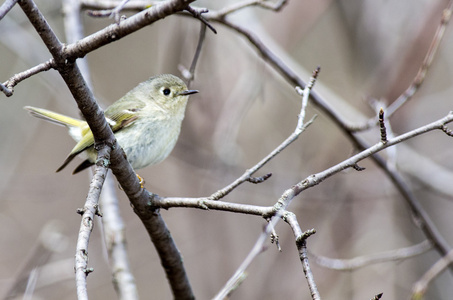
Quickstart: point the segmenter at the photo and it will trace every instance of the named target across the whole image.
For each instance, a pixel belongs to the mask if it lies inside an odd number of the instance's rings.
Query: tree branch
[[[420,243],[409,247],[392,250],[379,253],[361,256],[350,259],[334,259],[323,256],[318,255],[311,253],[315,258],[315,262],[319,265],[331,269],[343,271],[350,271],[364,267],[374,264],[392,261],[399,261],[419,255],[425,253],[431,249],[432,249],[432,243],[427,240]]]
[[[74,61],[77,56],[71,56],[68,51],[68,47],[64,47],[52,31],[48,24],[32,0],[20,0],[19,4],[51,53],[55,61],[57,69],[76,100],[79,108],[84,116],[92,131],[97,145],[110,144],[113,149],[110,156],[111,168],[134,207],[134,210],[142,221],[155,246],[165,270],[175,298],[186,298],[190,299],[194,297],[178,250],[172,239],[164,222],[158,212],[148,206],[149,194],[145,189],[141,189],[137,178],[132,168],[126,159],[123,151],[117,142],[100,109]],[[118,38],[126,35],[171,13],[188,5],[188,2],[174,0],[165,2],[157,8],[153,7],[134,18],[137,22],[130,21],[108,27],[106,32],[115,32],[119,34]],[[110,41],[110,37],[101,37],[98,32],[92,42],[95,47],[88,47],[91,51]],[[76,44],[78,49],[74,52],[79,53],[83,46],[88,46],[86,38]]]
[[[412,300],[419,300],[423,299],[429,284],[433,280],[445,270],[449,266],[453,263],[453,250],[449,252],[435,263],[414,285],[412,291]]]
[[[109,161],[109,155],[110,149],[104,145],[102,148],[98,149],[98,160],[95,167],[95,171],[91,181],[87,198],[83,209],[79,210],[79,212],[82,216],[76,248],[75,260],[76,286],[78,299],[88,299],[87,284],[87,275],[94,270],[88,267],[88,247],[89,241],[94,224],[95,215],[100,215],[99,208],[99,199],[104,181],[107,175],[108,167],[105,163],[105,161]]]
[[[432,40],[431,44],[419,69],[411,84],[407,88],[395,101],[392,101],[392,103],[385,111],[388,119],[401,107],[413,97],[423,83],[426,77],[426,75],[437,53],[445,32],[447,26],[450,20],[453,8],[453,1],[450,1],[447,7],[443,11],[440,23]],[[369,121],[362,125],[349,127],[351,131],[363,131],[369,129],[377,124],[375,118],[371,118]]]
[[[375,154],[371,156],[375,162],[389,177],[405,199],[420,222],[422,230],[433,243],[435,247],[442,255],[446,255],[450,249],[449,245],[438,231],[436,227],[429,217],[423,209],[413,193],[409,190],[405,181],[395,170],[391,170],[385,161],[379,155]],[[218,22],[230,28],[245,37],[256,49],[264,59],[272,66],[291,84],[298,86],[305,87],[306,85],[291,68],[290,68],[278,57],[253,33],[248,30],[225,19],[219,19],[211,18],[209,15],[205,17],[212,22]],[[314,91],[309,93],[314,105],[324,112],[336,125],[352,142],[359,150],[367,149],[371,147],[360,137],[354,135],[351,127],[329,103]]]

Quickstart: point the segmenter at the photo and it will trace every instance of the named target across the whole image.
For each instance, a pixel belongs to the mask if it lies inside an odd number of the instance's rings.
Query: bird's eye
[[[163,94],[166,96],[168,96],[171,92],[172,91],[168,88],[166,88],[162,90]]]

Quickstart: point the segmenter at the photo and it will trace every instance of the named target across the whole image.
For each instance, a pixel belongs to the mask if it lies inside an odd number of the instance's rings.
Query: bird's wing
[[[125,127],[130,126],[138,117],[138,113],[145,107],[145,103],[141,101],[137,100],[133,101],[127,101],[127,102],[119,100],[106,109],[105,116],[111,128],[114,133],[120,130]],[[57,172],[61,171],[73,158],[90,147],[94,145],[94,138],[91,130],[87,129],[84,133],[81,139],[75,146],[61,166],[57,170]]]

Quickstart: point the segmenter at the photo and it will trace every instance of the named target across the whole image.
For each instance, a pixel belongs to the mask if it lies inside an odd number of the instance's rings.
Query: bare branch
[[[298,128],[281,144],[268,155],[259,162],[256,165],[249,169],[242,175],[229,185],[211,195],[208,199],[216,200],[224,197],[228,194],[238,186],[249,179],[253,174],[261,168],[269,161],[279,153],[282,151],[298,138],[301,133],[310,125],[311,125],[314,120],[316,116],[314,116],[310,121],[304,124],[303,128],[299,130]]]
[[[23,72],[16,74],[7,81],[1,86],[5,88],[6,89],[2,89],[6,96],[8,96],[8,97],[13,95],[13,88],[20,82],[28,78],[41,72],[51,70],[49,69],[55,68],[55,61],[52,59],[48,61],[43,63],[42,63]]]
[[[170,1],[160,2],[120,22],[120,24],[113,24],[86,37],[73,44],[67,45],[64,50],[67,58],[74,59],[83,57],[88,53],[93,51],[105,45],[120,39],[146,26],[177,12],[184,10],[193,0],[184,1],[180,0],[174,0]]]
[[[251,177],[247,179],[247,181],[255,184],[261,183],[265,181],[272,176],[272,173],[268,173],[263,176],[259,177]]]
[[[214,19],[220,19],[218,20],[224,19],[228,15],[247,7],[256,6],[275,11],[280,11],[287,2],[287,0],[281,0],[274,2],[267,0],[248,0],[244,1],[241,1],[233,4],[218,11],[213,13],[211,16]]]
[[[353,167],[360,161],[386,148],[402,142],[409,139],[427,132],[438,129],[442,129],[444,125],[453,121],[453,112],[450,112],[446,117],[398,136],[389,140],[384,144],[380,142],[347,159],[328,169],[316,174],[311,175],[291,188],[286,191],[280,199],[278,203],[283,207],[287,207],[294,197],[303,191],[318,184],[327,178],[345,169]]]
[[[432,249],[432,243],[427,240],[420,243],[409,247],[397,249],[379,253],[357,257],[350,259],[334,259],[318,255],[311,253],[315,258],[315,262],[319,265],[323,267],[335,270],[348,271],[354,270],[368,266],[374,264],[392,261],[399,261],[419,255],[425,253],[431,249]]]
[[[204,41],[206,33],[206,25],[202,24],[201,23],[199,38],[196,50],[189,70],[187,70],[184,66],[180,64],[178,67],[181,72],[183,76],[188,82],[187,81],[187,86],[190,87],[190,83],[194,78],[195,70],[201,51]]]
[[[414,285],[412,289],[412,299],[416,300],[423,299],[429,284],[434,279],[444,271],[448,267],[452,264],[453,260],[453,249],[440,259],[433,265],[431,267]]]
[[[87,286],[87,282],[86,280],[89,273],[93,271],[93,269],[88,267],[88,247],[89,241],[94,224],[95,215],[99,215],[99,199],[104,181],[107,175],[108,167],[105,163],[105,161],[109,161],[109,155],[111,148],[104,146],[98,150],[98,159],[96,163],[95,171],[91,181],[87,198],[83,209],[81,210],[82,214],[82,219],[79,231],[76,250],[75,259],[76,284],[78,299],[88,299]]]
[[[315,282],[314,277],[309,264],[307,252],[307,245],[306,240],[312,235],[316,233],[316,229],[311,229],[304,232],[303,233],[294,213],[288,212],[284,216],[284,220],[288,223],[293,231],[295,238],[296,246],[298,250],[299,254],[299,258],[302,264],[303,270],[311,293],[312,299],[321,299],[317,286]]]
[[[426,77],[426,75],[437,53],[445,32],[447,26],[450,20],[453,8],[453,1],[450,1],[447,7],[443,10],[440,23],[432,40],[431,44],[419,69],[411,84],[409,86],[385,111],[388,119],[396,112],[396,111],[413,97],[423,83]],[[373,118],[364,124],[359,126],[351,126],[350,131],[361,131],[369,129],[377,124],[376,120]]]
[[[300,113],[298,117],[297,129],[295,130],[302,130],[304,122],[305,116],[306,111],[311,91],[316,81],[320,71],[320,67],[318,66],[313,72],[308,84],[307,84],[303,90],[299,87],[296,87],[296,91],[302,96],[302,102],[301,109]]]
[[[189,198],[167,197],[161,197],[154,195],[150,204],[152,207],[156,207],[160,208],[167,209],[174,207],[188,207],[200,209],[205,210],[213,210],[226,211],[236,213],[248,214],[260,216],[264,217],[268,216],[270,217],[274,215],[275,211],[274,207],[270,206],[261,206],[244,204],[225,202],[221,201],[213,200],[209,198]]]
[[[433,61],[436,55],[439,48],[440,43],[442,40],[447,26],[450,20],[453,8],[453,1],[450,1],[447,7],[443,10],[441,20],[432,41],[427,53],[412,83],[403,94],[398,97],[386,110],[387,116],[389,117],[403,105],[412,98],[419,88],[424,81],[426,77],[427,72]]]
[[[4,84],[0,83],[0,91],[2,92],[8,97],[13,95],[13,91],[5,86]]]
[[[122,3],[118,0],[103,1],[91,0],[81,0],[80,2],[81,6],[85,9],[92,10],[102,10],[111,11],[117,7]],[[148,8],[155,5],[159,4],[160,1],[142,0],[133,0],[135,1],[125,3],[120,10],[127,11],[140,11]]]
[[[186,10],[196,18],[198,19],[215,34],[217,34],[217,32],[215,28],[202,16],[203,13],[207,13],[208,11],[207,9],[201,8],[203,9],[196,8],[190,7],[192,6],[187,6]]]
[[[19,0],[6,0],[0,7],[0,20],[2,20],[5,15],[11,10],[18,1]]]
[[[282,212],[279,212],[276,216],[272,218],[270,222],[264,227],[263,232],[259,236],[257,240],[249,253],[230,279],[227,282],[224,286],[217,294],[213,299],[216,300],[222,300],[228,298],[235,289],[244,281],[245,277],[245,271],[259,254],[266,250],[266,248],[264,245],[269,235],[276,224],[280,219]]]
[[[299,251],[299,257],[302,263],[304,272],[308,283],[311,295],[313,300],[320,300],[321,298],[316,285],[308,260],[307,250],[307,246],[306,241],[309,236],[313,235],[316,231],[313,229],[303,233],[303,235],[296,237],[296,244]]]
[[[444,255],[451,249],[449,245],[438,231],[436,227],[408,187],[403,178],[394,170],[389,168],[388,163],[375,153],[372,157],[379,167],[383,169],[403,196],[420,222],[421,228],[427,236],[434,244],[437,250]],[[220,23],[232,29],[242,35],[253,45],[263,58],[281,74],[290,83],[303,87],[306,85],[291,68],[290,68],[265,45],[255,34],[248,30],[225,19],[213,19],[212,20]],[[362,150],[370,148],[368,144],[361,138],[353,134],[352,128],[329,103],[313,90],[310,95],[314,105],[321,109],[353,143],[357,148]],[[288,191],[298,188],[294,187]],[[293,190],[289,195],[293,195]]]
[[[97,17],[105,17],[114,18],[115,21],[118,25],[120,22],[120,12],[124,9],[125,5],[130,1],[128,0],[122,0],[115,8],[107,10],[97,11],[88,10],[87,12],[90,16]]]
[[[126,244],[125,224],[120,214],[120,208],[118,204],[118,198],[115,192],[116,185],[110,172],[109,172],[103,187],[100,203],[103,214],[102,220],[103,226],[103,235],[109,256],[109,262],[112,275],[112,280],[119,299],[139,299],[137,288],[134,276],[131,271]]]
[[[42,229],[36,242],[29,251],[26,257],[23,258],[17,268],[17,273],[12,275],[13,280],[2,297],[2,299],[17,299],[20,294],[24,294],[24,299],[32,299],[33,292],[39,288],[39,283],[47,280],[42,280],[43,274],[46,273],[44,269],[51,264],[53,254],[63,251],[67,247],[68,241],[68,237],[63,234],[63,224],[57,221],[53,220],[45,224]],[[55,272],[51,274],[55,277]],[[71,261],[72,267],[73,265],[73,261]],[[71,280],[74,278],[71,275]],[[60,276],[57,280],[61,279]]]

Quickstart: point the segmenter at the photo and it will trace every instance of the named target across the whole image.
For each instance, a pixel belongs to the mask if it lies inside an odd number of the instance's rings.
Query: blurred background
[[[435,0],[371,1],[291,1],[278,13],[256,7],[245,8],[227,18],[255,33],[289,66],[307,81],[313,69],[322,66],[315,88],[350,124],[361,124],[377,114],[369,103],[370,97],[390,104],[409,86],[423,60],[448,1]],[[78,117],[78,109],[67,88],[56,71],[52,70],[32,77],[16,86],[12,97],[0,96],[0,254],[0,297],[6,295],[18,277],[41,261],[46,266],[32,273],[36,287],[32,299],[72,299],[76,298],[73,264],[80,218],[75,210],[83,206],[88,189],[89,172],[71,175],[75,162],[60,173],[54,173],[74,145],[64,128],[30,117],[21,107],[28,105],[45,108]],[[281,143],[295,129],[301,99],[289,84],[263,60],[246,39],[216,22],[217,36],[208,30],[192,87],[201,92],[191,97],[179,141],[170,157],[160,164],[141,170],[147,189],[162,196],[206,197],[231,182]],[[296,214],[303,230],[315,228],[318,232],[308,240],[308,248],[313,253],[334,258],[349,258],[415,245],[426,238],[414,223],[406,202],[382,171],[369,159],[359,163],[366,171],[347,170],[300,194],[289,209]],[[196,47],[200,25],[195,18],[171,16],[87,55],[94,93],[104,108],[150,76],[163,73],[179,74],[178,65],[189,67]],[[253,246],[265,223],[262,218],[222,212],[175,208],[161,212],[182,254],[195,295],[200,299],[212,298],[231,276]],[[318,118],[301,137],[258,172],[256,177],[272,171],[273,177],[260,185],[243,184],[223,200],[232,202],[272,206],[284,191],[309,175],[329,168],[355,153],[353,146],[328,117],[310,104],[307,118],[317,114]],[[431,132],[392,148],[400,170],[446,240],[453,245],[452,139],[440,132]],[[414,258],[368,266],[351,272],[329,270],[310,262],[322,299],[369,299],[383,291],[385,299],[408,299],[413,285],[440,256],[432,250]],[[231,299],[311,299],[291,230],[282,221],[277,228],[282,248],[281,254],[272,243],[251,265],[246,281],[234,292]],[[395,134],[403,133],[443,117],[452,109],[453,31],[448,27],[439,51],[423,85],[414,98],[391,118],[391,128]],[[142,299],[171,299],[171,293],[159,260],[144,228],[133,212],[123,192],[117,188],[124,222],[132,270]],[[0,81],[4,82],[15,74],[48,60],[51,56],[19,7],[15,7],[0,23]],[[87,278],[90,299],[115,299],[102,232],[102,224],[97,220],[90,243],[89,266],[95,269]],[[36,3],[61,40],[65,41],[61,2],[56,0]],[[452,272],[446,271],[430,285],[426,299],[450,299],[453,293]],[[112,23],[113,19],[94,19],[83,14],[86,36]],[[215,11],[238,1],[196,1],[194,5]],[[361,135],[371,144],[379,142],[379,131],[375,128]]]

